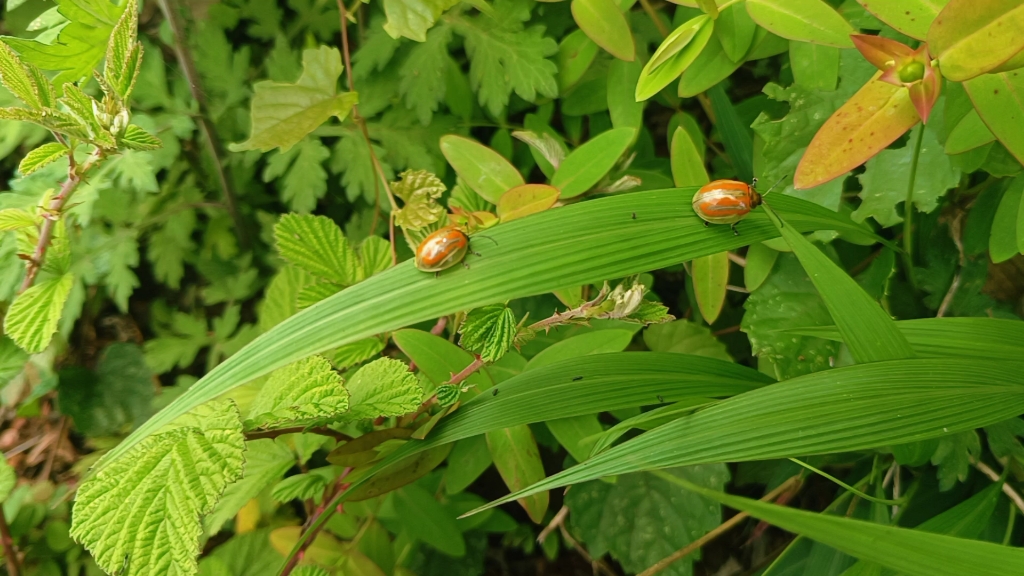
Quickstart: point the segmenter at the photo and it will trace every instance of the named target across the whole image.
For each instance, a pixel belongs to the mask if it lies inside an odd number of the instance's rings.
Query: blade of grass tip
[[[849,518],[820,514],[757,501],[711,490],[677,477],[673,482],[693,492],[791,532],[804,536],[862,560],[876,563],[909,576],[933,576],[937,574],[968,574],[980,576],[1001,576],[1011,573],[1019,573],[1024,565],[1024,549],[999,545],[994,543],[955,537],[911,529],[888,526]]]
[[[894,321],[871,296],[860,287],[857,282],[793,227],[785,224],[781,217],[769,206],[764,205],[770,220],[774,223],[797,257],[824,301],[855,361],[863,363],[916,357],[913,349]]]
[[[748,127],[742,123],[721,82],[707,91],[716,119],[716,125],[722,137],[723,142],[731,160],[737,177],[744,182],[751,182],[753,177],[753,140]]]
[[[837,484],[845,489],[866,500],[872,502],[885,505],[902,505],[906,503],[906,498],[893,500],[883,499],[871,496],[843,482],[837,478],[813,466],[795,458],[787,458],[792,462],[825,478]]]

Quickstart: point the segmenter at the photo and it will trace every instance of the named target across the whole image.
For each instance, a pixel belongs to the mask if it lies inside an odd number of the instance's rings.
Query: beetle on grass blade
[[[735,235],[740,235],[736,228],[736,223],[745,217],[755,208],[762,204],[762,198],[778,185],[785,177],[784,175],[763,195],[756,191],[757,180],[755,177],[750,185],[736,180],[717,180],[709,183],[700,188],[694,195],[692,201],[692,208],[701,219],[705,221],[705,226],[712,224],[730,224]]]
[[[415,258],[415,267],[421,271],[438,273],[460,263],[465,267],[470,267],[463,261],[468,252],[480,257],[480,254],[472,251],[469,246],[469,237],[459,225],[450,225],[435,231],[427,236],[417,247]],[[495,241],[487,237],[481,236],[488,239]]]

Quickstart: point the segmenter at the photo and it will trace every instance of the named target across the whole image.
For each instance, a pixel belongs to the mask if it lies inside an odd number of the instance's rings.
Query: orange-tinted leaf
[[[928,74],[926,73],[922,80],[913,84],[908,87],[909,92],[909,96],[921,120],[926,123],[927,122],[931,111],[940,94],[941,80],[937,74]]]
[[[541,184],[526,184],[511,189],[502,196],[497,205],[497,214],[500,219],[505,222],[546,210],[556,203],[561,192],[553,186]]]
[[[938,59],[944,77],[954,81],[964,81],[994,69],[1009,60],[1024,48],[1024,4],[1018,0],[951,0],[935,19],[928,33],[927,39],[930,52]]]
[[[1019,69],[1024,67],[1024,48],[1020,52],[1002,64],[990,71],[991,73],[995,73]]]
[[[879,36],[855,34],[850,37],[858,51],[870,62],[880,70],[884,70],[890,66],[898,59],[911,56],[914,50],[898,41]]]
[[[831,116],[817,133],[802,157],[795,176],[795,188],[804,189],[820,185],[842,175],[865,162],[886,147],[920,121],[906,88],[893,86],[877,79],[880,74],[875,75],[845,104]]]
[[[1011,153],[1019,162],[1024,162],[1024,70],[1015,70],[996,74],[986,74],[972,79],[964,83],[965,88],[983,122],[996,137]]]

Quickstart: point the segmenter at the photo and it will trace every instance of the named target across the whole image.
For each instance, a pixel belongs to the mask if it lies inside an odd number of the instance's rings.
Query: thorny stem
[[[306,521],[303,526],[303,530],[308,532],[305,540],[294,554],[290,556],[281,571],[279,576],[289,576],[296,567],[303,557],[306,550],[312,543],[324,524],[317,525],[320,517],[325,514],[333,513],[333,507],[341,508],[341,504],[334,505],[335,499],[345,492],[350,484],[343,483],[344,478],[351,472],[352,467],[346,467],[336,480],[333,486],[329,488],[323,499],[325,503],[320,505]]]
[[[662,571],[675,562],[685,557],[724,533],[749,516],[747,512],[740,512],[697,540],[661,560],[637,576],[652,576]],[[799,476],[794,476],[760,499],[764,502],[773,500],[785,492],[795,488],[799,483]]]
[[[383,187],[391,207],[391,211],[389,215],[389,239],[391,251],[392,265],[397,265],[397,255],[395,239],[394,213],[399,209],[395,200],[380,162],[375,153],[368,129],[364,118],[359,114],[358,106],[353,105],[351,115],[353,120],[360,129],[368,148],[371,161],[379,181]],[[337,0],[342,40],[342,53],[344,61],[346,77],[349,91],[355,92],[353,80],[347,26],[347,10],[342,0]],[[377,202],[379,203],[379,194]]]
[[[904,225],[903,236],[904,252],[903,256],[908,280],[912,286],[916,287],[913,272],[912,239],[913,199],[919,159],[923,141],[924,123],[919,126],[911,162],[910,175],[904,207]]]
[[[472,362],[465,368],[458,373],[451,375],[450,380],[444,383],[446,385],[454,385],[459,384],[485,365],[486,362],[477,354]],[[434,394],[422,403],[417,410],[412,413],[402,417],[400,425],[404,426],[415,421],[421,415],[437,402],[437,396]]]
[[[336,431],[325,426],[310,428],[300,426],[296,427],[284,428],[262,431],[246,433],[246,440],[251,440],[267,438],[275,438],[283,435],[295,433],[311,433],[330,437],[340,441],[351,441],[353,438],[343,433]]]
[[[32,286],[39,271],[44,263],[46,252],[51,242],[56,222],[60,219],[62,210],[88,171],[96,165],[103,157],[102,151],[98,148],[83,165],[78,166],[73,157],[73,149],[69,153],[70,166],[69,164],[68,178],[63,182],[59,191],[50,201],[44,214],[44,219],[40,229],[39,237],[32,255],[28,261],[25,277],[19,292],[23,292]]]
[[[556,325],[562,324],[577,318],[585,317],[588,310],[601,303],[607,295],[608,290],[606,285],[594,299],[586,302],[577,307],[561,313],[556,313],[550,317],[530,325],[528,329],[534,331],[547,330]]]
[[[2,508],[0,508],[0,541],[2,544],[8,572],[10,576],[20,576],[20,568],[17,549],[11,534],[10,529],[3,512]]]
[[[175,53],[187,81],[192,96],[199,108],[198,118],[205,143],[210,155],[222,193],[224,203],[233,221],[240,247],[246,251],[249,247],[249,240],[246,226],[238,207],[237,196],[234,191],[221,158],[222,148],[219,138],[210,119],[209,109],[194,61],[184,36],[185,34],[175,0],[157,0],[172,32]]]

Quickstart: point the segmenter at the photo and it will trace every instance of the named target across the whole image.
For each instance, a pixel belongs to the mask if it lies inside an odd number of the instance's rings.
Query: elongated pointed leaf
[[[561,198],[570,198],[580,195],[594,186],[608,173],[630,145],[636,133],[634,128],[614,128],[594,137],[568,155],[559,166],[551,180],[551,185],[561,190]]]
[[[998,422],[1024,412],[1024,391],[1019,376],[1024,363],[957,358],[953,359],[916,359],[867,363],[810,374],[736,396],[706,409],[674,421],[617,446],[523,491],[490,503],[485,509],[537,492],[603,477],[645,470],[704,463],[757,460],[861,450],[933,438]]]
[[[669,35],[657,50],[642,71],[636,87],[635,97],[637,101],[650,99],[678,77],[698,56],[708,43],[713,31],[713,22],[707,15],[700,15],[683,24]]]
[[[1016,0],[952,0],[940,12],[929,29],[927,38],[929,51],[938,60],[943,76],[952,81],[964,81],[989,71],[1010,59],[1024,48],[1024,5]]]
[[[869,81],[827,120],[817,133],[805,152],[795,174],[795,187],[799,189],[812,188],[842,175],[863,163],[885,148],[920,121],[906,88],[896,86],[877,80],[879,73]]]
[[[776,222],[782,235],[800,261],[828,308],[854,358],[859,362],[872,362],[914,357],[913,350],[888,313],[851,277],[801,234],[780,220]],[[772,208],[764,206],[770,213]]]
[[[986,74],[967,81],[963,85],[971,99],[981,119],[988,128],[1019,162],[1024,162],[1024,70],[1016,70],[995,74]]]
[[[786,39],[815,43],[840,48],[853,48],[849,35],[856,31],[842,16],[822,0],[747,0],[746,4],[749,14],[757,24]]]
[[[927,39],[929,29],[942,8],[947,4],[949,0],[857,0],[862,6],[880,20],[902,33],[919,40]]]
[[[716,117],[718,129],[734,169],[738,178],[746,183],[753,180],[753,142],[750,128],[741,121],[737,112],[721,84],[707,91]]]
[[[746,264],[744,268],[744,283],[747,290],[752,291],[756,290],[765,280],[773,267],[780,253],[760,243],[751,245],[748,249],[746,255]]]
[[[670,149],[671,168],[674,182],[677,186],[702,186],[710,181],[704,165],[702,150],[704,145],[702,140],[698,145],[684,128],[678,127],[672,137]]]
[[[536,441],[529,426],[523,424],[515,426],[487,432],[486,437],[489,450],[494,463],[506,485],[513,491],[517,491],[544,478],[544,471]],[[526,510],[533,523],[541,523],[549,503],[549,495],[545,492],[530,495],[519,500],[520,505]]]
[[[538,184],[527,184],[510,189],[502,195],[497,205],[497,215],[503,222],[507,222],[549,209],[557,202],[560,193],[558,189],[548,185]]]
[[[700,313],[708,324],[713,324],[718,317],[724,304],[729,273],[729,264],[728,251],[715,254],[692,260],[692,268],[693,288]]]
[[[442,153],[461,178],[469,187],[491,203],[497,204],[502,195],[511,188],[525,184],[522,176],[505,158],[492,149],[467,138],[454,135],[448,135],[441,138],[440,145]]]
[[[895,324],[919,357],[945,358],[960,356],[998,360],[1017,360],[1024,357],[1024,322],[1016,320],[985,318],[954,317],[950,318],[933,318],[899,321]],[[837,327],[809,327],[786,331],[790,333],[840,341],[844,338]]]
[[[592,41],[618,59],[632,62],[635,58],[635,49],[633,37],[626,18],[617,5],[613,0],[572,0],[571,9],[574,18],[579,27]]]
[[[945,143],[945,152],[950,155],[963,153],[993,141],[996,139],[995,135],[991,132],[981,119],[977,111],[973,109],[959,121],[951,131]]]
[[[181,414],[236,387],[301,358],[422,321],[500,301],[550,292],[561,288],[652,270],[779,236],[763,211],[752,213],[744,222],[743,236],[737,237],[726,227],[707,229],[688,204],[695,188],[650,191],[612,196],[547,211],[489,229],[488,234],[497,244],[478,242],[473,245],[483,256],[469,256],[470,269],[455,268],[438,276],[417,271],[410,260],[376,275],[282,321],[221,364],[106,455],[109,462]],[[868,230],[823,207],[791,197],[781,196],[773,200],[773,206],[786,217],[788,225],[804,232],[822,229],[864,234]]]
[[[683,73],[680,78],[677,90],[678,96],[685,98],[692,97],[706,91],[723,81],[742,65],[744,57],[733,61],[725,50],[721,40],[722,35],[716,31],[709,40],[703,51]],[[764,31],[763,27],[757,29]],[[788,41],[782,41],[788,45]]]
[[[715,24],[717,30],[716,34],[730,60],[741,61],[751,46],[757,26],[750,16],[743,3],[737,3],[726,8],[720,12]]]

